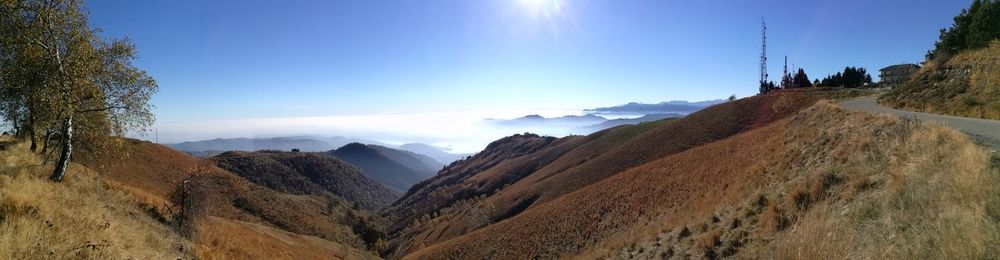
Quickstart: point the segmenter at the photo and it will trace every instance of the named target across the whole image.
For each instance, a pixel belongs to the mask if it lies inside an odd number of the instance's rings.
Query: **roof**
[[[905,64],[900,64],[888,66],[879,70],[880,71],[891,70],[902,69],[907,67],[914,68],[920,68],[920,66],[915,64],[909,63]]]

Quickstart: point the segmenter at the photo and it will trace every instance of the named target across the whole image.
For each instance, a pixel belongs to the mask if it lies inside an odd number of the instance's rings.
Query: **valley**
[[[980,0],[909,3],[822,2],[753,3],[526,0],[412,2],[325,1],[284,3],[215,1],[88,2],[68,0],[0,0],[0,259],[816,259],[1000,259],[1000,26],[1000,0]],[[785,56],[780,75],[770,76],[768,50]]]

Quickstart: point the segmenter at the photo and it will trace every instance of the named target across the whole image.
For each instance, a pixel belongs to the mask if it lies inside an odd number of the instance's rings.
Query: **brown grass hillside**
[[[205,222],[202,236],[211,240],[210,246],[204,246],[197,251],[199,257],[207,259],[345,259],[349,260],[358,259],[379,259],[370,253],[338,243],[316,237],[298,234],[255,223],[210,217]]]
[[[718,256],[796,258],[939,258],[952,255],[961,258],[996,258],[998,237],[996,218],[1000,216],[998,175],[987,167],[989,155],[960,133],[941,127],[923,125],[890,117],[847,112],[828,104],[821,104],[789,118],[648,163],[535,207],[511,218],[439,244],[434,244],[405,257],[411,259],[444,258],[468,259],[554,257],[558,256],[662,258],[668,256],[713,258]]]
[[[553,137],[544,137],[532,134],[518,134],[497,140],[488,145],[483,151],[466,159],[454,162],[441,171],[433,178],[421,182],[413,186],[403,197],[398,200],[387,210],[395,219],[396,224],[389,228],[390,232],[395,232],[414,220],[420,217],[464,199],[469,199],[481,195],[481,193],[467,189],[462,183],[471,177],[506,161],[542,150],[557,139]],[[494,190],[489,188],[489,192]]]
[[[431,203],[416,204],[404,211],[413,217],[420,217],[414,221],[407,222],[406,214],[396,213],[403,217],[398,224],[409,223],[405,228],[394,234],[391,246],[395,249],[394,254],[405,254],[425,244],[431,244],[458,236],[494,222],[496,213],[492,208],[484,208],[477,205],[481,198],[492,195],[550,162],[583,143],[584,137],[568,137],[551,142],[537,151],[508,159],[494,166],[463,179],[455,184],[435,187],[432,191],[434,201],[428,201]],[[455,221],[440,221],[443,219],[449,219]],[[423,211],[424,215],[416,215]]]
[[[858,92],[821,89],[810,91],[786,91],[767,96],[754,97],[711,107],[684,118],[610,129],[579,139],[571,150],[560,152],[557,159],[544,161],[539,166],[534,159],[521,161],[512,159],[505,165],[533,165],[534,170],[521,179],[491,196],[468,201],[459,207],[448,208],[447,205],[432,209],[438,216],[422,217],[419,222],[399,221],[397,225],[413,225],[398,237],[399,247],[396,253],[402,253],[472,231],[481,226],[516,215],[525,209],[607,178],[632,167],[761,126],[787,116],[814,103],[821,98],[834,98],[858,95]],[[510,175],[512,166],[482,170],[469,180],[478,179],[478,174],[491,175]],[[423,192],[441,197],[455,196],[454,189],[432,189]],[[464,186],[478,187],[483,184],[468,180]],[[528,154],[522,158],[532,158],[537,155]],[[396,211],[403,215],[412,211]],[[491,195],[488,193],[473,193],[477,195]],[[396,204],[407,203],[403,199]]]
[[[648,130],[672,120],[671,119],[632,125],[626,125],[604,130],[585,137],[567,137],[552,143],[542,150],[507,160],[502,163],[471,176],[459,184],[436,189],[434,193],[443,194],[471,193],[477,196],[452,205],[429,209],[438,215],[434,218],[426,215],[399,232],[393,241],[396,255],[403,255],[419,248],[458,236],[516,214],[530,205],[528,204],[499,213],[493,205],[486,205],[481,197],[493,195],[507,188],[511,184],[542,168],[567,162],[572,165],[559,166],[568,168],[582,163],[582,161],[556,160],[571,155],[582,160],[594,156]]]
[[[1000,41],[994,41],[989,47],[981,49],[965,51],[941,64],[930,61],[914,78],[889,92],[880,98],[880,102],[899,108],[924,112],[1000,120]]]
[[[141,203],[128,193],[102,181],[94,171],[77,164],[71,165],[70,171],[74,173],[60,183],[53,183],[47,178],[52,169],[51,165],[42,166],[39,156],[27,152],[27,145],[15,144],[10,147],[0,148],[0,221],[0,259],[174,259],[191,257],[191,243],[163,223],[159,222],[137,205]]]
[[[166,222],[178,228],[182,233],[190,236],[197,244],[195,254],[204,256],[208,252],[225,252],[216,247],[246,241],[246,247],[227,247],[230,251],[240,249],[246,252],[231,252],[225,255],[270,254],[256,250],[271,250],[265,248],[253,247],[251,242],[262,238],[220,233],[207,233],[203,230],[213,227],[205,223],[213,217],[258,224],[294,233],[304,238],[314,237],[356,248],[367,248],[366,244],[354,231],[364,213],[356,212],[343,202],[320,196],[281,193],[252,183],[234,174],[216,167],[210,162],[197,159],[178,151],[145,141],[126,140],[129,159],[117,163],[94,161],[84,161],[90,165],[104,165],[101,176],[116,186],[120,186],[144,201],[145,206]],[[258,233],[257,236],[270,236],[265,233]],[[216,241],[228,241],[223,244]],[[286,243],[291,247],[295,243]]]
[[[784,91],[765,96],[756,96],[713,106],[649,130],[591,158],[565,157],[559,160],[582,161],[579,165],[569,168],[556,167],[560,164],[553,164],[528,177],[522,182],[512,185],[510,189],[494,199],[493,203],[501,211],[537,196],[536,203],[550,200],[597,182],[630,168],[699,146],[729,137],[738,133],[763,126],[786,117],[823,99],[856,96],[861,92],[830,89],[820,89],[809,91]]]

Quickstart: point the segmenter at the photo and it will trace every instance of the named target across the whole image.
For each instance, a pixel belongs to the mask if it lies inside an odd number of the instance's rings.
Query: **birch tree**
[[[144,71],[135,67],[132,62],[135,58],[135,46],[126,39],[102,39],[97,36],[98,30],[89,26],[86,12],[80,0],[0,0],[0,31],[3,35],[0,46],[0,94],[5,120],[15,123],[21,132],[28,131],[33,136],[43,129],[47,136],[56,135],[60,154],[50,178],[57,182],[63,179],[77,145],[101,152],[112,152],[122,136],[130,130],[144,131],[154,122],[149,101],[158,88],[156,82]]]

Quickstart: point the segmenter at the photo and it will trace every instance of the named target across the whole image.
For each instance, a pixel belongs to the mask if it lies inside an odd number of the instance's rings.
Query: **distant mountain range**
[[[669,118],[677,118],[682,117],[686,114],[678,113],[659,113],[657,114],[646,114],[640,117],[628,118],[611,119],[595,114],[588,114],[580,116],[571,115],[549,118],[537,115],[531,115],[507,120],[499,119],[486,119],[487,123],[502,127],[516,128],[518,131],[539,132],[554,135],[561,135],[558,133],[573,134],[587,134],[618,126],[629,124],[636,124],[644,122],[653,121]]]
[[[208,140],[170,144],[165,144],[169,147],[186,152],[203,152],[218,151],[218,153],[229,151],[247,151],[270,150],[280,150],[289,151],[292,149],[298,149],[302,151],[311,152],[327,151],[339,147],[320,140],[292,137],[276,137],[274,138],[229,138],[227,139],[219,138]]]
[[[174,149],[199,157],[210,157],[228,151],[249,151],[271,150],[290,151],[297,148],[302,152],[324,152],[337,149],[351,143],[375,144],[382,147],[391,148],[417,153],[422,155],[426,155],[434,160],[439,164],[445,165],[469,155],[463,154],[449,153],[450,149],[421,143],[411,143],[396,147],[376,141],[341,137],[295,136],[293,137],[251,138],[219,138],[207,140],[168,144],[164,144]]]
[[[539,115],[529,115],[518,118],[506,120],[502,119],[487,119],[487,121],[495,124],[507,126],[527,126],[544,125],[550,127],[577,127],[583,125],[588,125],[599,124],[607,121],[608,119],[604,117],[592,114],[579,116],[571,115],[551,118],[547,118]]]
[[[687,114],[695,112],[707,107],[717,104],[723,103],[727,100],[720,99],[695,102],[681,101],[671,101],[654,104],[649,104],[633,102],[617,106],[586,109],[584,111],[589,113],[604,114],[663,114],[674,113]]]
[[[470,155],[471,154],[459,154],[447,152],[452,150],[448,148],[435,146],[421,143],[407,143],[398,147],[398,149],[408,151],[427,156],[443,164],[449,164]]]

